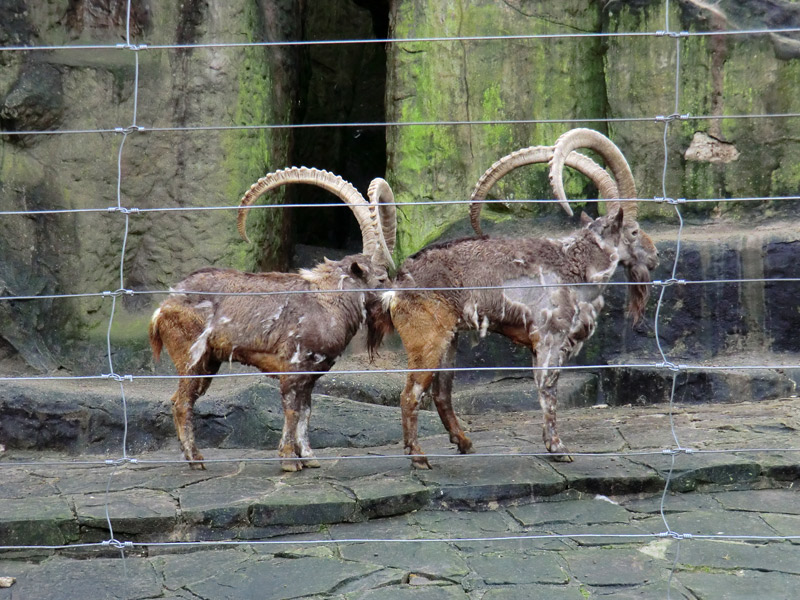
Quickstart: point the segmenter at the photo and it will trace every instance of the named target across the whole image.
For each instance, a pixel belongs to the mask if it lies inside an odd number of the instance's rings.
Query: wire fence
[[[669,0],[665,0],[667,18],[662,31],[638,32],[435,37],[274,42],[185,44],[134,44],[130,32],[131,6],[128,0],[126,43],[105,45],[0,46],[0,53],[93,50],[134,54],[133,111],[129,123],[107,128],[66,130],[0,131],[1,136],[119,134],[120,140],[117,153],[116,202],[113,206],[82,209],[47,208],[32,210],[0,211],[0,217],[92,213],[105,213],[122,220],[123,232],[119,260],[119,287],[115,290],[98,290],[72,294],[0,295],[0,303],[94,297],[111,300],[106,341],[107,371],[85,376],[0,376],[0,382],[19,381],[108,380],[118,382],[125,429],[118,455],[104,460],[14,460],[0,462],[0,468],[12,466],[92,466],[109,469],[105,509],[108,538],[98,542],[57,545],[0,545],[0,551],[25,550],[49,551],[106,548],[117,548],[124,561],[127,552],[137,548],[230,547],[240,546],[323,545],[347,543],[403,544],[408,542],[431,544],[474,542],[596,538],[641,541],[666,538],[676,541],[675,554],[666,594],[670,599],[682,540],[777,541],[800,541],[800,534],[772,535],[693,534],[672,528],[666,506],[677,462],[705,454],[766,453],[800,453],[800,448],[770,448],[696,449],[684,446],[674,420],[675,392],[679,374],[693,371],[783,369],[800,369],[800,364],[742,364],[718,366],[675,362],[662,344],[662,309],[668,304],[667,293],[674,286],[800,282],[800,278],[741,278],[686,280],[677,278],[686,226],[681,207],[697,202],[732,202],[797,201],[800,195],[774,197],[672,198],[667,187],[669,156],[667,141],[671,129],[677,122],[732,119],[800,119],[800,113],[705,115],[680,114],[681,100],[680,79],[682,42],[688,38],[715,36],[767,36],[799,34],[800,28],[686,32],[673,30],[669,21]],[[139,542],[116,539],[108,502],[111,485],[119,467],[165,464],[186,465],[183,460],[147,460],[128,454],[126,385],[138,380],[175,379],[177,375],[124,374],[116,372],[111,332],[119,299],[124,296],[169,294],[170,290],[134,290],[125,288],[125,258],[131,219],[141,213],[156,212],[238,210],[235,206],[150,207],[134,208],[123,206],[123,154],[129,136],[189,133],[204,131],[341,128],[542,124],[630,123],[653,122],[663,127],[663,163],[660,197],[639,200],[670,205],[674,210],[676,250],[669,279],[651,282],[658,291],[654,318],[655,340],[660,360],[620,364],[565,365],[561,370],[662,369],[672,374],[669,414],[669,427],[674,445],[653,452],[571,452],[573,456],[625,457],[644,456],[668,456],[670,461],[659,509],[664,529],[654,534],[622,533],[578,533],[473,537],[337,539],[326,538],[279,540],[201,539],[177,542]],[[372,44],[434,44],[438,43],[586,38],[623,38],[629,37],[674,39],[671,59],[675,62],[674,103],[669,114],[583,119],[433,120],[427,121],[292,124],[258,123],[243,125],[200,124],[195,126],[154,127],[138,123],[138,95],[140,84],[140,55],[145,52],[193,49]],[[519,367],[497,365],[489,367],[434,369],[347,369],[336,373],[358,375],[368,373],[402,374],[417,371],[521,371]],[[457,456],[431,454],[427,456],[463,460],[516,456],[545,457],[547,452],[523,453],[479,453]],[[394,459],[407,462],[407,455],[368,454],[317,458],[321,461]],[[401,203],[422,206],[470,203],[462,198]],[[278,457],[252,458],[207,459],[203,462],[276,462]],[[289,204],[252,207],[259,210],[304,209],[309,205]],[[505,204],[554,202],[548,199],[525,199],[502,200]],[[214,377],[260,377],[263,373],[224,373]],[[479,290],[502,289],[500,285],[462,288]],[[416,291],[445,290],[450,288],[409,288]],[[345,208],[340,202],[315,206]],[[621,282],[609,282],[608,286],[627,286]]]

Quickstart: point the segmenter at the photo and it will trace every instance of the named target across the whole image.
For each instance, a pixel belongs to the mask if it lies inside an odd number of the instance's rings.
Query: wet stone
[[[482,600],[517,600],[521,598],[535,599],[540,598],[550,600],[586,600],[586,597],[578,586],[560,586],[558,587],[546,585],[520,585],[511,587],[507,586],[500,586],[491,588],[482,596]]]
[[[498,551],[494,553],[488,553],[468,559],[469,567],[487,586],[517,584],[566,584],[569,580],[569,574],[565,572],[559,560],[553,553],[521,556],[511,552]]]
[[[750,536],[772,536],[776,534],[757,514],[733,511],[690,511],[665,516],[670,529],[675,532],[696,535],[710,535],[733,536],[741,535]],[[660,516],[654,516],[637,522],[641,528],[656,532],[667,530]]]
[[[553,468],[569,481],[569,487],[584,492],[609,495],[622,494],[631,494],[656,491],[663,488],[663,482],[661,478],[654,470],[622,457],[594,456],[576,456],[574,462],[568,463],[553,463]]]
[[[161,596],[162,587],[156,573],[150,564],[140,559],[128,559],[124,562],[118,558],[114,559],[96,558],[92,560],[75,560],[56,556],[48,559],[32,568],[20,563],[10,562],[0,562],[0,567],[4,574],[17,577],[17,581],[10,589],[11,594],[8,598],[33,599],[60,598],[106,598],[110,600],[136,600]]]
[[[469,573],[469,569],[463,557],[445,542],[439,543],[429,543],[412,541],[393,543],[359,543],[340,545],[341,557],[346,560],[364,562],[402,570],[431,578],[456,582]]]
[[[678,573],[675,578],[677,583],[681,584],[690,591],[693,599],[702,600],[753,600],[754,598],[787,599],[796,597],[797,591],[800,587],[800,577],[794,577],[773,573],[762,573],[755,571],[745,571],[727,574],[696,572]]]
[[[545,502],[535,503],[509,509],[510,514],[524,526],[528,527],[555,524],[586,525],[608,523],[628,523],[631,519],[631,514],[624,508],[607,500],[595,499],[593,500],[580,500],[568,502]]]
[[[679,563],[684,568],[706,568],[730,571],[748,570],[769,571],[794,575],[800,575],[800,554],[788,542],[752,543],[744,543],[733,541],[684,540],[680,548]]]
[[[386,478],[381,480],[370,480],[351,483],[348,487],[355,495],[362,515],[366,518],[384,517],[411,512],[424,507],[429,503],[432,492],[430,488],[417,483],[401,481]]]
[[[565,553],[564,557],[573,576],[581,583],[591,586],[613,586],[642,584],[657,579],[659,575],[659,568],[651,558],[635,550],[606,548],[591,548],[572,553]]]
[[[661,473],[665,480],[670,474],[669,489],[673,491],[682,492],[692,491],[702,484],[727,485],[738,483],[749,483],[754,481],[761,475],[761,465],[756,461],[730,454],[696,454],[680,454],[674,457],[674,464],[671,456],[657,456],[635,457],[636,461],[649,466]]]
[[[176,501],[168,493],[152,490],[137,490],[125,492],[112,492],[107,495],[103,494],[78,496],[72,498],[79,523],[89,527],[107,529],[107,513],[110,517],[114,533],[138,534],[171,531],[175,526],[177,515]]]
[[[777,536],[794,536],[794,539],[788,540],[793,544],[800,544],[800,520],[800,516],[776,514],[766,514],[761,516],[765,522],[775,531]]]
[[[754,490],[719,493],[713,495],[725,509],[763,513],[778,513],[796,515],[800,515],[800,494],[794,490],[772,489]]]
[[[469,600],[469,597],[460,586],[451,585],[445,586],[442,585],[422,587],[411,585],[405,585],[372,590],[364,593],[363,595],[347,596],[345,600],[459,600]]]
[[[266,494],[275,489],[275,484],[265,479],[239,476],[235,478],[212,479],[187,486],[178,492],[183,520],[189,523],[203,523],[213,527],[227,527],[246,522],[249,508]]]
[[[289,597],[299,597],[328,594],[350,580],[363,577],[377,570],[377,566],[331,559],[317,558],[301,558],[291,559],[271,558],[244,562],[233,572],[229,572],[197,582],[187,584],[183,587],[199,598],[213,598],[217,600],[239,600],[243,598],[259,598],[265,600],[283,600]]]
[[[317,485],[291,485],[278,487],[272,492],[265,495],[251,506],[250,513],[251,524],[256,527],[275,525],[312,525],[360,520],[355,498],[329,484]]]
[[[0,513],[0,545],[59,545],[77,537],[78,529],[75,517],[66,499],[57,497],[11,499],[3,501]]]
[[[468,507],[486,504],[490,502],[535,496],[547,496],[555,494],[565,489],[565,481],[549,466],[534,458],[528,457],[510,457],[503,459],[501,463],[491,457],[467,457],[444,461],[441,457],[430,471],[420,471],[418,476],[426,485],[440,487],[440,495],[436,499],[443,504],[452,507]]]

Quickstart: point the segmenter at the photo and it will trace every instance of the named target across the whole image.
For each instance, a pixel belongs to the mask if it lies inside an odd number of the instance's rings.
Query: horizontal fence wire
[[[333,40],[261,41],[247,42],[231,42],[176,44],[131,44],[129,39],[127,43],[112,44],[34,45],[0,46],[0,51],[41,51],[64,50],[126,50],[136,52],[151,50],[184,50],[230,48],[357,45],[424,43],[450,43],[496,41],[503,42],[529,40],[551,40],[659,37],[680,38],[722,36],[785,35],[800,34],[800,28],[753,28],[755,29],[688,31],[677,31],[663,30],[643,32],[595,32],[507,35],[415,37],[411,38],[372,38]]]
[[[91,292],[68,294],[51,294],[8,296],[0,296],[0,301],[26,301],[92,297],[113,298],[124,296],[182,295],[190,296],[240,297],[323,295],[335,295],[358,294],[369,292],[381,294],[418,292],[483,291],[518,289],[535,289],[597,287],[596,283],[577,283],[496,285],[486,286],[452,286],[363,288],[345,289],[292,290],[272,291],[238,292],[195,290],[143,290],[121,289],[111,291]],[[782,277],[780,278],[741,278],[690,280],[682,279],[654,280],[646,285],[662,288],[676,286],[766,283],[770,284],[789,283],[800,283],[800,278]],[[632,287],[641,284],[625,281],[611,281],[603,285],[609,287]]]
[[[769,448],[695,449],[683,446],[674,420],[677,377],[680,372],[725,370],[800,369],[800,365],[766,363],[746,365],[682,364],[673,362],[660,340],[661,314],[670,288],[676,285],[763,284],[799,283],[800,278],[748,278],[693,280],[677,279],[685,225],[680,207],[705,202],[795,202],[800,196],[714,198],[696,199],[670,198],[665,184],[669,160],[667,141],[671,127],[677,122],[713,120],[764,119],[796,119],[800,113],[716,115],[679,114],[680,99],[681,41],[692,37],[777,36],[800,34],[800,28],[750,29],[723,31],[672,31],[669,21],[670,1],[666,0],[665,30],[646,32],[605,32],[335,40],[203,43],[199,44],[131,44],[130,23],[131,1],[127,3],[126,43],[113,45],[101,44],[0,47],[0,52],[32,52],[95,50],[134,53],[134,97],[131,123],[111,128],[31,131],[0,131],[2,136],[108,134],[122,135],[117,157],[116,206],[81,209],[52,209],[0,211],[0,217],[23,216],[107,213],[124,219],[119,265],[119,286],[118,290],[72,294],[2,295],[0,301],[13,302],[78,298],[96,296],[111,299],[106,345],[108,373],[81,376],[0,377],[0,382],[49,380],[108,381],[119,384],[124,426],[120,455],[115,458],[48,461],[2,460],[0,469],[17,466],[88,466],[110,470],[106,490],[105,517],[110,538],[100,542],[57,545],[0,545],[0,551],[41,551],[118,549],[124,565],[127,551],[152,548],[215,548],[245,546],[320,545],[355,543],[398,544],[530,541],[560,539],[602,539],[636,541],[667,539],[676,540],[675,555],[667,584],[667,598],[671,597],[672,581],[677,569],[682,540],[703,540],[759,542],[800,540],[800,535],[750,535],[694,534],[672,530],[665,507],[677,460],[700,455],[750,453],[800,453],[800,448]],[[592,370],[628,368],[662,369],[672,373],[672,387],[668,409],[674,446],[652,451],[609,452],[570,452],[575,457],[597,457],[668,456],[671,460],[664,484],[659,511],[665,529],[649,533],[574,533],[472,537],[388,538],[337,538],[321,536],[302,540],[201,540],[174,542],[138,542],[115,539],[108,495],[117,469],[166,464],[185,465],[186,461],[145,459],[129,456],[127,448],[128,419],[125,386],[136,381],[181,378],[177,375],[119,374],[115,372],[111,334],[118,298],[125,296],[170,294],[175,290],[125,290],[125,257],[131,218],[152,212],[235,210],[238,206],[213,206],[124,208],[122,198],[122,158],[126,140],[132,135],[268,129],[428,127],[539,124],[653,123],[663,128],[662,197],[638,200],[673,205],[678,226],[674,236],[676,247],[670,279],[650,282],[659,291],[654,322],[656,343],[660,361],[623,364],[565,365],[561,370]],[[137,102],[139,87],[139,56],[141,52],[205,49],[337,45],[411,44],[499,42],[628,38],[665,38],[674,40],[675,88],[673,112],[665,115],[580,119],[437,120],[432,121],[287,124],[207,125],[172,127],[150,127],[137,124]],[[333,374],[399,373],[458,371],[533,371],[536,367],[484,367],[428,369],[352,369],[329,372]],[[553,456],[548,452],[492,452],[462,455],[426,454],[440,459],[453,460]],[[318,456],[319,461],[394,459],[408,461],[409,456],[388,454]],[[322,293],[405,292],[445,291],[453,288],[396,288],[364,290],[339,290]],[[343,206],[339,203],[315,204],[257,205],[251,209],[293,209]],[[205,459],[204,462],[268,463],[282,460],[278,457]],[[395,206],[467,204],[469,199],[404,202]],[[554,202],[549,199],[488,200],[484,203],[514,204]],[[216,378],[262,376],[266,373],[217,373]],[[501,290],[508,286],[480,286],[457,288],[464,290]],[[629,282],[608,282],[608,286],[628,286]],[[534,284],[520,287],[566,287]],[[315,374],[319,372],[292,372],[282,374]],[[600,198],[581,202],[604,202]],[[219,295],[255,295],[223,293]]]
[[[238,205],[210,205],[208,206],[170,207],[166,206],[156,207],[137,207],[129,208],[120,206],[74,209],[48,209],[5,211],[0,211],[0,216],[36,216],[66,214],[111,214],[115,213],[135,215],[150,213],[225,211],[241,210]],[[711,203],[787,202],[800,200],[800,195],[790,195],[788,196],[767,196],[704,198],[694,199],[661,197],[655,198],[628,198],[624,202],[689,205]],[[274,210],[336,208],[349,208],[341,202],[332,203],[284,204],[263,204],[248,206],[246,210]],[[425,200],[381,203],[385,206],[393,206],[400,209],[415,206],[471,205],[473,200]],[[481,204],[517,205],[540,204],[556,204],[558,200],[548,199],[494,199],[480,200]],[[580,201],[589,204],[602,204],[610,201],[600,198],[588,198]]]
[[[314,123],[231,125],[205,125],[170,127],[152,127],[140,126],[125,128],[107,128],[60,130],[0,130],[0,135],[9,136],[50,135],[156,133],[185,133],[215,131],[299,130],[304,129],[339,128],[398,128],[403,127],[525,125],[557,124],[580,125],[599,123],[613,124],[620,123],[660,123],[673,120],[687,121],[694,120],[713,120],[717,121],[749,119],[791,119],[800,117],[800,113],[763,113],[757,114],[722,115],[667,115],[628,117],[616,117],[540,119],[486,120],[453,120],[344,122]]]

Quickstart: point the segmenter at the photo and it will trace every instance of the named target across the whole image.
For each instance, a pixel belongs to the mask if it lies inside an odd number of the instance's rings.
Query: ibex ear
[[[593,219],[584,211],[582,211],[580,217],[580,221],[582,226],[585,227],[589,225],[593,222]]]
[[[622,207],[620,207],[615,218],[615,219],[617,226],[621,228],[623,224],[624,217],[624,213]]]
[[[352,276],[358,279],[366,279],[366,272],[368,269],[364,266],[363,266],[357,261],[353,261],[351,265],[350,270]]]

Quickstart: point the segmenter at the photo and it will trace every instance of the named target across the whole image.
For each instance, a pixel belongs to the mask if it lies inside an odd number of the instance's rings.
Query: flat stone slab
[[[770,404],[674,407],[673,422],[680,440],[691,440],[699,451],[671,453],[674,443],[667,407],[570,408],[559,413],[561,431],[574,453],[574,463],[557,463],[542,454],[539,413],[488,413],[465,418],[477,454],[459,456],[443,433],[420,438],[434,469],[413,470],[398,440],[363,448],[349,446],[318,449],[322,467],[284,474],[272,448],[208,448],[206,471],[189,470],[174,444],[154,452],[141,452],[120,463],[103,455],[71,455],[10,449],[0,453],[0,544],[14,547],[0,550],[0,576],[17,578],[12,587],[0,590],[0,598],[52,598],[65,589],[69,597],[93,597],[100,588],[111,598],[186,598],[305,597],[317,600],[544,597],[558,599],[667,597],[691,599],[719,597],[718,585],[730,599],[753,597],[735,590],[765,590],[759,597],[787,597],[784,591],[799,589],[800,502],[792,474],[800,471],[794,416],[800,407],[798,398]],[[776,452],[730,451],[725,448],[759,448],[765,436]],[[356,418],[369,419],[371,407]],[[718,433],[723,447],[713,448]]]
[[[606,500],[589,498],[528,504],[480,511],[425,510],[376,520],[341,524],[299,535],[283,535],[269,540],[206,542],[201,545],[168,546],[150,545],[146,555],[136,546],[126,550],[123,562],[120,549],[106,548],[101,556],[52,556],[34,561],[0,555],[0,574],[17,579],[11,588],[0,590],[0,598],[40,599],[58,597],[92,597],[101,588],[104,597],[137,600],[152,598],[305,598],[342,600],[398,598],[550,598],[572,600],[589,597],[640,598],[676,598],[728,598],[734,600],[757,597],[790,598],[800,581],[800,557],[787,542],[691,539],[678,540],[656,536],[636,541],[609,537],[602,546],[550,545],[551,541],[531,534],[544,526],[559,524],[566,528],[589,527],[598,522],[621,529],[638,514]],[[717,494],[700,494],[703,506],[722,505]],[[721,522],[735,513],[722,508],[716,518]],[[548,506],[552,512],[549,518],[537,511]],[[482,536],[480,543],[467,539]],[[534,515],[522,522],[519,516]]]
[[[2,472],[0,530],[11,545],[95,542],[109,537],[107,513],[115,533],[135,541],[191,540],[206,534],[218,539],[237,531],[245,539],[279,535],[290,529],[310,530],[314,527],[401,515],[429,507],[452,510],[487,509],[503,504],[593,496],[659,495],[668,480],[674,508],[666,509],[689,534],[717,524],[706,522],[689,523],[679,493],[694,490],[729,490],[720,498],[742,531],[762,536],[772,530],[758,515],[768,509],[797,507],[768,518],[787,523],[800,514],[791,491],[775,489],[741,492],[731,488],[782,488],[789,484],[793,472],[800,470],[800,452],[790,450],[796,442],[794,419],[800,400],[790,399],[757,405],[673,407],[672,424],[681,438],[725,432],[724,444],[754,449],[764,434],[786,450],[778,452],[679,451],[673,455],[653,447],[653,440],[637,437],[642,425],[673,437],[666,407],[590,408],[563,410],[560,415],[564,439],[573,438],[574,462],[556,462],[547,457],[534,433],[540,430],[538,413],[495,413],[471,416],[468,425],[476,454],[459,455],[444,434],[420,438],[434,469],[413,470],[399,443],[372,446],[367,450],[350,447],[318,449],[321,468],[284,474],[273,450],[208,448],[206,470],[191,470],[182,460],[175,444],[159,452],[140,453],[128,462],[107,461],[105,456],[85,455],[73,462],[63,455],[6,450],[0,457]],[[558,524],[558,503],[532,504],[528,511],[538,511],[549,531],[565,532],[564,523],[575,533],[608,533],[618,522],[611,517],[632,510],[646,511],[627,529],[635,535],[663,530],[658,502],[621,507],[591,499],[593,522],[571,513]],[[360,420],[372,418],[374,410],[394,410],[351,402],[348,407],[361,408]],[[511,516],[526,526],[535,526],[533,513],[524,511]],[[697,519],[715,507],[696,506],[691,514]],[[598,541],[578,536],[575,543],[594,546]]]

